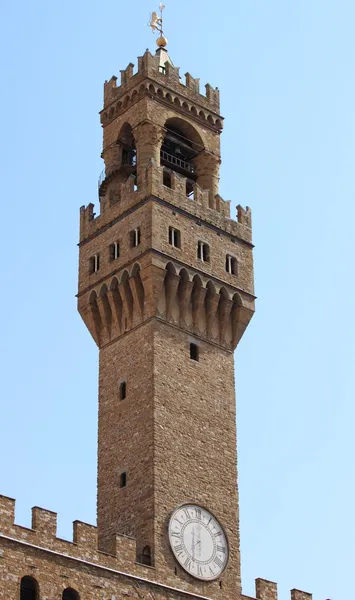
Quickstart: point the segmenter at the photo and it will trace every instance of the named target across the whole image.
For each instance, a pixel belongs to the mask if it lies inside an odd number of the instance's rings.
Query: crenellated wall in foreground
[[[57,513],[37,507],[32,508],[32,527],[28,528],[15,524],[15,500],[0,495],[0,600],[16,600],[20,598],[20,582],[22,577],[29,576],[35,578],[39,585],[40,600],[61,600],[63,590],[69,587],[78,591],[81,600],[117,600],[130,597],[135,600],[176,600],[192,598],[207,600],[232,600],[216,582],[201,584],[201,593],[196,594],[196,582],[184,580],[180,574],[158,572],[155,568],[138,564],[136,560],[136,544],[134,539],[123,536],[116,536],[116,552],[110,556],[97,550],[98,539],[97,528],[79,521],[73,522],[73,541],[67,541],[56,537],[57,529]],[[241,600],[277,600],[277,584],[261,579],[256,579],[255,599],[248,596],[241,596]],[[312,594],[294,589],[291,592],[291,600],[312,600]]]

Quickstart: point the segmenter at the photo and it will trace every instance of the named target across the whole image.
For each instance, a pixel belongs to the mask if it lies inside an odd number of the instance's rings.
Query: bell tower
[[[122,71],[120,86],[115,76],[104,84],[104,105],[101,115],[104,169],[98,187],[100,214],[95,216],[93,204],[81,208],[78,309],[99,349],[99,411],[97,516],[100,548],[107,553],[116,551],[116,533],[134,537],[137,541],[137,561],[155,568],[155,580],[212,598],[235,598],[240,591],[239,529],[236,450],[236,418],[233,353],[254,313],[254,298],[250,210],[238,206],[236,220],[230,219],[230,203],[219,196],[220,138],[222,127],[218,90],[207,84],[205,94],[200,93],[199,81],[187,73],[183,83],[168,54],[163,35],[154,56],[148,50],[139,58],[136,73],[132,64]],[[219,543],[218,534],[225,540],[225,548]],[[177,522],[175,531],[171,519],[173,514]],[[184,537],[191,535],[191,545]]]

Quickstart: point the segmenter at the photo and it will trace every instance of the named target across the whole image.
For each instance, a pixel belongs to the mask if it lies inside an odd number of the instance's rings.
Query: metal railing
[[[182,169],[191,173],[194,173],[194,168],[192,164],[185,161],[176,157],[176,156],[170,154],[162,150],[161,149],[160,155],[162,160],[163,160],[170,164],[170,165],[178,167]]]

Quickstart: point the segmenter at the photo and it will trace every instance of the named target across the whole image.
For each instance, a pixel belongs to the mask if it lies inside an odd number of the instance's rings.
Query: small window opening
[[[181,236],[180,231],[172,227],[169,227],[169,244],[176,248],[181,248]]]
[[[126,399],[127,395],[127,385],[126,381],[123,381],[120,385],[120,399],[122,400]]]
[[[226,265],[225,263],[226,272],[231,274],[233,275],[237,275],[238,271],[238,265],[237,260],[236,258],[231,256],[232,255],[226,255]]]
[[[110,245],[110,259],[111,261],[116,260],[120,257],[120,247],[119,242],[115,242]]]
[[[197,258],[203,262],[210,262],[210,250],[208,244],[205,243],[199,240],[198,245]]]
[[[135,149],[123,149],[122,154],[122,162],[123,166],[136,166],[136,153]]]
[[[99,271],[100,263],[100,258],[99,254],[96,254],[89,259],[89,270],[91,274]]]
[[[126,472],[122,472],[120,475],[120,488],[122,488],[126,487],[127,483],[127,474]]]
[[[145,546],[143,550],[141,556],[141,564],[148,566],[150,566],[152,565],[151,554],[151,550],[149,546]]]
[[[194,190],[194,182],[190,180],[186,180],[186,195],[189,199],[193,200],[195,199]]]
[[[140,228],[138,227],[131,232],[131,246],[133,247],[137,247],[140,245],[141,239],[141,235]]]
[[[163,175],[163,184],[165,187],[172,188],[172,181],[171,172],[165,169],[164,168]]]
[[[190,343],[190,359],[198,362],[199,360],[199,349],[198,345],[194,343]]]
[[[219,584],[220,589],[224,588],[223,587],[222,581],[220,581]]]
[[[33,577],[29,576],[26,576],[21,579],[20,590],[20,600],[38,600],[39,593],[39,589],[37,581]]]
[[[64,590],[62,596],[62,600],[79,600],[80,597],[77,591],[71,588],[68,588]]]
[[[176,576],[177,574],[177,568],[175,566],[174,572]]]
[[[166,73],[166,67],[161,65],[159,67],[159,72],[163,74],[164,76]]]

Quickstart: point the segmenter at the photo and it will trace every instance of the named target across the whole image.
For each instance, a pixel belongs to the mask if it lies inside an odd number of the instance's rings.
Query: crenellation
[[[199,94],[200,92],[200,79],[198,78],[193,78],[191,74],[187,72],[185,75],[186,87],[195,94]]]
[[[98,532],[97,527],[77,520],[73,522],[73,542],[80,546],[85,546],[88,548],[97,550],[98,546]]]
[[[277,589],[277,584],[274,582],[259,578],[255,580],[255,586],[256,596],[257,600],[277,600],[278,596]]]
[[[0,496],[0,527],[8,527],[13,525],[15,520],[15,505],[16,501],[14,499],[1,495]]]
[[[120,71],[121,75],[121,86],[124,86],[128,84],[133,75],[134,64],[133,63],[129,63],[129,64],[126,68],[126,69]]]
[[[296,589],[292,589],[291,592],[291,600],[312,600],[312,594]]]
[[[31,526],[33,530],[44,533],[49,536],[56,537],[57,533],[57,513],[37,507],[32,507],[32,524]]]

